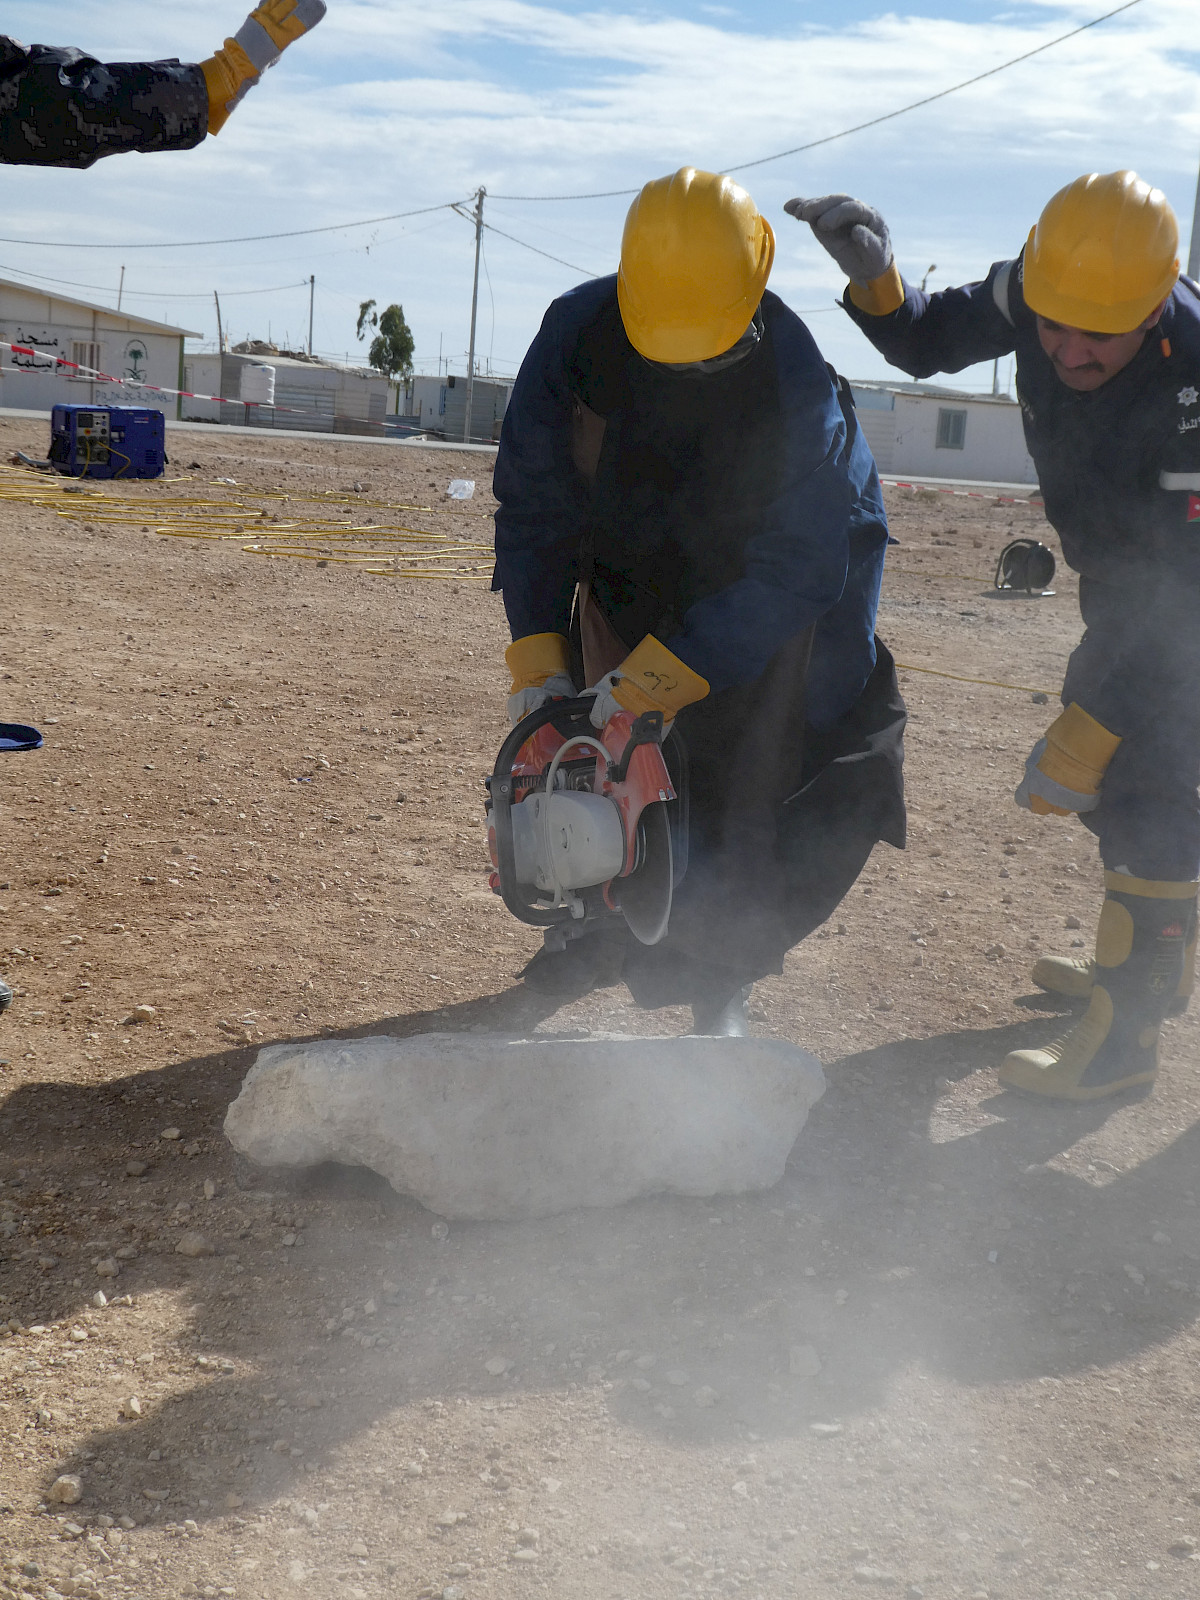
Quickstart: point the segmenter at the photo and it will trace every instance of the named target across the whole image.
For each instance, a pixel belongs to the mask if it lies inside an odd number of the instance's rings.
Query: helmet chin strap
[[[699,361],[686,363],[655,362],[643,357],[651,368],[675,373],[708,375],[720,372],[740,363],[755,351],[763,335],[763,324],[759,308],[745,331],[732,347],[716,356]]]

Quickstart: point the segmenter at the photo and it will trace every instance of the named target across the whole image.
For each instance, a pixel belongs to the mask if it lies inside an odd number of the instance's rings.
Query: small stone
[[[80,1326],[73,1326],[70,1331],[69,1337],[72,1342],[79,1343],[87,1341],[89,1335],[87,1330]]]
[[[1049,695],[1043,692],[1036,692],[1031,695],[1032,703],[1039,705],[1044,705],[1049,703]]]
[[[234,1493],[227,1493],[224,1498],[224,1505],[227,1510],[238,1510],[244,1505],[244,1498]]]
[[[147,1488],[142,1491],[144,1497],[153,1502],[164,1502],[168,1499],[170,1491],[166,1489],[149,1489]]]
[[[989,959],[999,959],[1003,957],[1007,954],[1007,947],[1001,942],[996,942],[988,947],[985,951],[985,957]]]
[[[709,1386],[705,1385],[696,1389],[692,1396],[693,1402],[699,1409],[706,1409],[714,1407],[718,1403],[719,1397],[718,1392]]]
[[[466,1520],[465,1514],[452,1509],[446,1509],[436,1520],[436,1525],[445,1528],[451,1528],[456,1526],[462,1521]]]
[[[125,1171],[126,1175],[133,1178],[137,1178],[142,1176],[148,1171],[148,1163],[140,1160],[131,1160],[126,1164]]]
[[[894,1574],[873,1566],[864,1564],[853,1567],[853,1575],[856,1581],[862,1584],[888,1588],[897,1586],[898,1580]]]
[[[83,1496],[83,1485],[80,1476],[73,1474],[59,1475],[50,1487],[46,1496],[48,1502],[57,1504],[70,1505],[78,1504]]]
[[[170,1142],[174,1142],[179,1140],[181,1136],[181,1130],[177,1127],[173,1126],[165,1129],[160,1133],[160,1139]]]
[[[843,1430],[842,1425],[834,1423],[813,1422],[809,1424],[809,1431],[820,1437],[830,1437],[841,1434]]]
[[[432,1224],[430,1230],[431,1236],[435,1241],[442,1242],[448,1239],[450,1230],[447,1222],[443,1220],[439,1219]]]
[[[215,1198],[218,1192],[216,1183],[210,1179],[205,1179],[203,1186],[203,1194],[206,1201],[210,1201]]]
[[[366,1544],[361,1541],[356,1541],[349,1546],[349,1554],[354,1558],[364,1560],[369,1558],[369,1550]]]
[[[120,1271],[120,1265],[114,1257],[108,1257],[100,1260],[97,1264],[95,1270],[98,1277],[109,1279],[117,1278]]]
[[[814,1346],[810,1344],[799,1344],[790,1346],[789,1355],[789,1371],[792,1376],[807,1378],[817,1377],[822,1370],[820,1358]]]
[[[92,1297],[92,1305],[97,1309],[104,1309],[108,1304],[108,1299],[102,1290],[98,1290]]]
[[[134,1007],[121,1021],[121,1026],[130,1026],[148,1023],[156,1017],[157,1011],[155,1007],[145,1004],[141,1004]],[[152,878],[144,881],[155,882]]]
[[[201,1153],[201,1144],[194,1140],[183,1146],[183,1153],[185,1157],[193,1158],[197,1156]]]
[[[136,1259],[138,1252],[134,1245],[130,1244],[119,1247],[115,1253],[116,1259],[121,1262],[128,1261]]]
[[[485,1370],[493,1376],[499,1376],[504,1374],[511,1364],[508,1359],[500,1356],[494,1356],[485,1363]]]
[[[464,1600],[464,1591],[456,1585],[447,1585],[441,1591],[441,1595],[440,1600]]]
[[[143,1409],[140,1400],[136,1395],[130,1395],[121,1402],[120,1409],[120,1414],[127,1419],[131,1420],[142,1417]]]
[[[519,1548],[511,1553],[510,1559],[520,1562],[535,1562],[538,1558],[538,1553],[535,1549],[529,1548]]]
[[[448,1566],[447,1571],[447,1575],[453,1577],[462,1577],[469,1576],[473,1569],[470,1563],[465,1561],[458,1561]]]
[[[536,1547],[540,1541],[540,1532],[530,1527],[523,1527],[516,1533],[516,1541],[518,1546],[529,1548]]]
[[[175,1247],[176,1252],[188,1258],[206,1257],[215,1255],[215,1248],[203,1235],[197,1232],[185,1232],[180,1238]]]
[[[1083,925],[1081,919],[1077,916],[1072,914],[1067,916],[1065,920],[1065,928],[1069,930],[1077,930],[1081,929]]]
[[[1171,1544],[1168,1548],[1168,1553],[1173,1556],[1184,1559],[1192,1557],[1198,1549],[1197,1539],[1191,1536],[1182,1536]]]

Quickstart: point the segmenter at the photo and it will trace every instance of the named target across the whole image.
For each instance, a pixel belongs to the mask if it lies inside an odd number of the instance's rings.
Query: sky
[[[1193,0],[1148,0],[1037,57],[896,120],[781,160],[744,165],[879,116],[996,66],[1098,16],[1120,0],[917,0],[890,10],[868,0],[768,0],[745,4],[554,4],[515,0],[330,0],[326,21],[291,48],[216,136],[192,152],[110,157],[86,172],[5,167],[0,273],[111,306],[124,265],[124,308],[193,331],[215,349],[217,289],[227,333],[298,345],[308,340],[309,276],[314,275],[314,348],[331,357],[365,359],[354,330],[360,301],[400,302],[415,336],[417,370],[466,372],[474,253],[473,226],[448,207],[487,189],[476,348],[482,367],[514,374],[551,299],[586,278],[615,270],[627,197],[541,201],[525,198],[629,190],[685,164],[734,172],[776,229],[778,249],[770,287],[806,319],[827,358],[853,379],[885,378],[890,371],[836,304],[845,282],[809,232],[781,210],[789,196],[847,192],[871,202],[887,220],[902,273],[935,289],[981,277],[991,262],[1015,256],[1048,196],[1082,172],[1132,167],[1163,189],[1179,214],[1185,261],[1200,161],[1200,39]],[[103,60],[203,59],[242,21],[239,5],[175,0],[5,0],[3,28],[26,42],[79,46]],[[209,240],[328,227],[314,236],[225,244]],[[962,388],[991,389],[990,365],[947,380]],[[422,214],[360,227],[346,224],[410,210]]]

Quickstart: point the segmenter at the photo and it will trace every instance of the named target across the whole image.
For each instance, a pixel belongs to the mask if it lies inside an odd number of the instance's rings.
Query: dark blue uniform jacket
[[[868,447],[855,428],[851,442],[833,381],[805,325],[771,292],[760,305],[758,348],[742,362],[718,374],[696,375],[655,367],[635,353],[620,325],[615,276],[585,283],[552,303],[520,370],[504,423],[496,470],[496,589],[501,589],[514,639],[541,632],[568,633],[573,593],[581,575],[630,649],[650,631],[718,692],[757,681],[782,647],[815,623],[806,710],[811,726],[829,726],[856,702],[875,666],[874,628],[887,534],[879,482]],[[604,420],[604,438],[594,485],[584,479],[573,459],[572,396]]]
[[[172,61],[103,64],[78,49],[26,45],[0,34],[0,163],[86,168],[102,156],[125,151],[182,150],[192,148],[206,137],[208,122],[208,94],[201,67]]]
[[[1058,378],[1038,339],[1035,318],[1022,297],[1022,259],[994,264],[983,281],[929,295],[907,284],[905,304],[888,316],[872,317],[845,300],[849,314],[890,362],[918,379],[1015,352],[1018,391],[1027,445],[1037,468],[1048,519],[1057,530],[1067,562],[1081,574],[1081,608],[1087,632],[1071,661],[1063,692],[1114,732],[1128,738],[1153,722],[1173,723],[1186,743],[1200,742],[1200,290],[1182,278],[1134,361],[1093,393],[1074,393]]]

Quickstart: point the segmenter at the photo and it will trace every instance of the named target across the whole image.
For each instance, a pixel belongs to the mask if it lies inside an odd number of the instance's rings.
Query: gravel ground
[[[116,490],[51,506],[7,498],[20,478],[0,473],[6,564],[0,715],[44,728],[43,751],[4,758],[0,794],[0,970],[18,992],[0,1032],[0,1594],[490,1599],[854,1595],[1169,1600],[1200,1593],[1196,1020],[1168,1024],[1159,1085],[1147,1100],[1074,1108],[1043,1106],[999,1092],[993,1068],[1009,1049],[1048,1038],[1064,1020],[1027,981],[1036,952],[1089,947],[1103,890],[1093,840],[1077,822],[1023,815],[1009,798],[1079,630],[1073,579],[1061,570],[1053,599],[998,597],[988,585],[1002,543],[1029,532],[1057,547],[1035,503],[889,490],[895,534],[879,627],[901,661],[909,709],[910,849],[881,848],[837,915],[754,994],[755,1028],[815,1050],[830,1082],[774,1191],[732,1200],[659,1199],[520,1225],[447,1226],[367,1173],[329,1168],[290,1180],[235,1164],[220,1123],[261,1042],[459,1029],[684,1032],[682,1012],[640,1013],[617,987],[555,1011],[515,980],[537,941],[487,891],[480,784],[504,732],[503,611],[467,557],[442,581],[387,576],[151,531],[185,497],[226,503],[233,521],[258,511],[357,524],[394,520],[466,543],[488,538],[487,466],[480,457],[218,433],[173,435],[172,481],[119,490],[133,520],[111,521]],[[5,420],[0,448],[41,452],[44,424]],[[481,479],[473,501],[446,498],[454,477]]]

